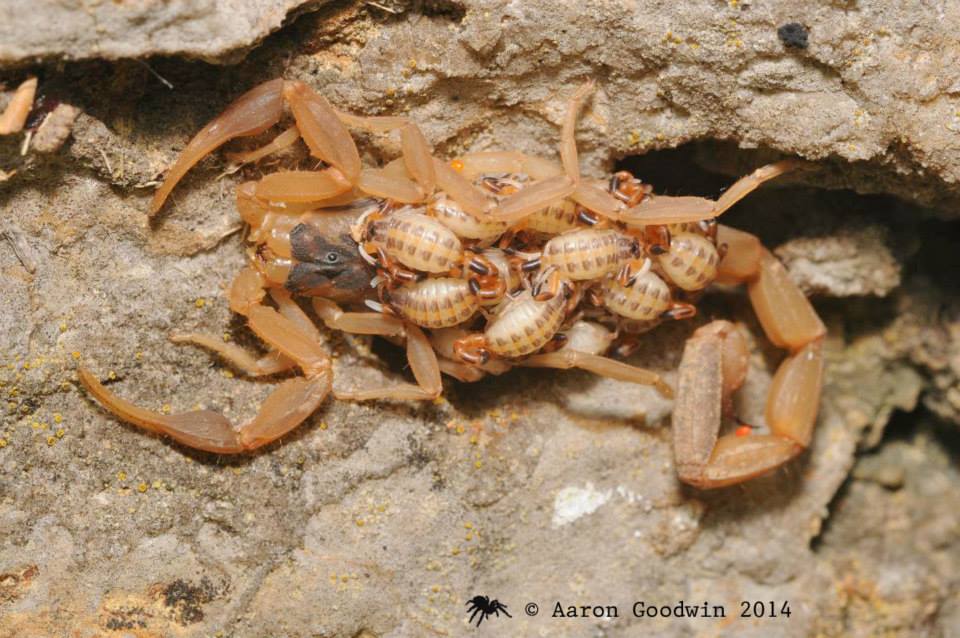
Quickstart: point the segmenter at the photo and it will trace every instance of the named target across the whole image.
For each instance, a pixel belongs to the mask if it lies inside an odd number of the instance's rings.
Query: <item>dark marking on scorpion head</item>
[[[289,234],[292,254],[296,261],[284,286],[293,293],[308,296],[320,296],[343,299],[362,296],[368,291],[373,272],[372,268],[360,257],[356,244],[348,235],[328,236],[313,224],[301,223],[293,228]]]

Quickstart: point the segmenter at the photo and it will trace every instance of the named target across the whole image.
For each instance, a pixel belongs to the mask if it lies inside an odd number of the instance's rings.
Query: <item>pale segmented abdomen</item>
[[[524,218],[524,229],[551,235],[555,235],[577,229],[580,225],[578,221],[578,211],[576,203],[569,199],[562,199]]]
[[[659,256],[658,261],[660,266],[671,281],[679,288],[689,291],[696,291],[704,288],[716,279],[719,255],[715,246],[710,240],[700,235],[689,233],[679,233],[671,237],[669,251]]]
[[[519,297],[509,302],[486,329],[484,334],[489,351],[501,357],[510,358],[520,357],[537,351],[550,341],[562,325],[565,315],[566,297],[562,293],[542,302],[535,300],[529,292],[525,292]]]
[[[417,283],[401,286],[389,292],[389,304],[398,313],[411,322],[419,326],[430,328],[441,328],[453,326],[463,323],[475,314],[479,307],[479,301],[470,289],[469,284],[466,280],[454,278],[427,278]]]
[[[493,220],[483,220],[463,210],[461,206],[451,199],[442,194],[438,194],[428,205],[429,214],[455,233],[458,237],[482,240],[496,238],[506,232],[508,225],[504,222]]]
[[[669,286],[656,274],[648,271],[636,278],[632,285],[626,286],[615,278],[609,278],[603,281],[603,300],[604,306],[616,314],[629,319],[644,321],[657,319],[672,306],[672,301]]]
[[[541,268],[545,270],[550,267],[555,267],[564,278],[576,281],[594,279],[616,272],[625,262],[636,255],[638,248],[636,240],[613,229],[588,229],[568,232],[553,238],[544,245],[541,256]]]
[[[374,222],[373,229],[373,240],[383,248],[387,255],[410,269],[433,273],[449,272],[462,258],[462,246],[456,234],[438,221],[426,215],[413,211],[403,211]]]

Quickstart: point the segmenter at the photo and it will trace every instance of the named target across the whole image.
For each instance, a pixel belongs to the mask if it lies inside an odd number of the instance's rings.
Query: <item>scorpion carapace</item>
[[[263,133],[280,123],[287,126],[262,148],[233,155],[240,162],[253,162],[302,142],[314,160],[310,170],[281,170],[237,187],[237,208],[249,228],[249,261],[228,290],[230,305],[270,349],[258,358],[232,343],[203,334],[177,334],[173,339],[210,349],[247,375],[263,376],[298,368],[303,374],[283,380],[250,421],[235,427],[220,415],[204,410],[170,416],[134,406],[105,389],[87,369],[80,368],[80,380],[105,407],[123,419],[196,448],[223,453],[241,453],[280,438],[315,411],[331,391],[338,399],[428,400],[441,394],[443,374],[468,382],[518,366],[584,369],[602,376],[651,386],[668,398],[675,392],[658,374],[603,355],[612,348],[622,353],[642,333],[662,322],[691,318],[701,291],[714,281],[744,284],[769,341],[789,351],[771,383],[765,416],[768,433],[738,430],[720,437],[721,425],[732,417],[732,397],[746,378],[748,351],[740,326],[717,320],[696,330],[685,348],[679,370],[674,413],[674,444],[679,479],[703,489],[728,485],[766,473],[800,454],[810,442],[823,376],[824,325],[778,261],[752,235],[717,224],[714,219],[766,181],[798,167],[793,159],[767,165],[733,184],[718,200],[660,196],[630,173],[620,172],[603,181],[581,177],[574,132],[578,113],[596,87],[591,81],[576,89],[566,103],[557,162],[512,151],[477,152],[445,161],[436,158],[420,128],[405,117],[361,117],[341,111],[300,81],[268,81],[241,96],[191,140],[154,196],[150,214],[158,212],[176,183],[200,159],[233,138]],[[404,345],[415,382],[354,391],[333,389],[331,361],[312,319],[292,297],[308,297],[315,313],[330,330],[384,336]],[[373,135],[398,133],[402,155],[381,167],[363,167],[350,128]]]

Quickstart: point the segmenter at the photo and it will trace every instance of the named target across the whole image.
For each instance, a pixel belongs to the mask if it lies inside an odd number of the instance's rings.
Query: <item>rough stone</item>
[[[774,253],[788,267],[792,279],[808,294],[824,294],[837,297],[872,295],[883,297],[901,284],[901,267],[890,251],[885,240],[888,233],[882,226],[873,225],[840,233],[824,238],[796,238],[778,246]]]
[[[299,0],[279,0],[270,2],[238,0],[227,3],[210,0],[191,0],[174,2],[92,3],[31,2],[27,0],[8,0],[0,9],[0,64],[9,64],[42,58],[53,58],[70,60],[92,58],[117,59],[164,55],[181,55],[213,61],[224,61],[279,28],[291,11],[310,4],[324,4]]]

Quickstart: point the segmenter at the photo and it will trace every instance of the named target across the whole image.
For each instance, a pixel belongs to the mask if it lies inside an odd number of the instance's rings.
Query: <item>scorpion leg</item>
[[[209,123],[192,138],[155,193],[150,208],[150,215],[156,214],[160,210],[169,194],[182,177],[201,159],[226,142],[237,137],[259,134],[279,122],[283,112],[282,99],[283,79],[276,79],[261,84],[241,96],[227,107],[223,113]]]
[[[759,271],[763,248],[761,242],[754,235],[718,223],[717,234],[717,246],[726,245],[726,253],[718,265],[716,282],[724,284],[737,283],[749,280]]]
[[[486,376],[486,372],[478,367],[454,361],[448,359],[440,358],[437,362],[442,373],[452,377],[462,382],[475,382],[480,380]]]
[[[363,390],[335,391],[335,396],[339,399],[363,401],[368,400],[433,400],[440,396],[442,390],[441,371],[436,354],[426,336],[420,328],[406,321],[404,326],[406,338],[406,346],[408,362],[417,384],[404,383],[386,387]]]
[[[379,197],[388,197],[404,203],[411,203],[421,201],[437,187],[437,177],[433,156],[426,138],[418,126],[405,117],[363,117],[339,111],[334,111],[343,124],[375,133],[386,133],[396,130],[400,130],[400,146],[403,164],[406,170],[404,176],[393,172],[388,176],[404,179],[394,186],[398,195],[392,195],[388,190],[385,194],[382,189],[390,186],[390,182],[381,181],[378,190],[367,190],[362,182],[358,184],[363,190]],[[416,188],[417,183],[422,190],[419,199],[409,200],[411,188]],[[406,179],[406,175],[412,177],[416,185]],[[367,175],[368,186],[371,178]]]
[[[564,174],[549,177],[523,189],[503,201],[490,215],[495,219],[511,223],[519,221],[523,218],[548,206],[554,201],[568,197],[577,192],[581,184],[575,137],[575,128],[577,116],[584,101],[595,90],[595,82],[589,81],[581,86],[568,101],[562,127],[560,151]],[[589,186],[584,186],[582,190],[585,198],[592,202],[600,198]]]
[[[434,350],[424,333],[419,328],[396,317],[377,313],[344,312],[331,299],[313,298],[313,305],[318,315],[329,328],[353,334],[366,334],[390,337],[405,337],[408,361],[418,384],[405,383],[387,387],[363,390],[334,390],[334,395],[339,399],[362,401],[384,399],[407,400],[433,400],[441,393],[440,367]]]
[[[404,323],[401,319],[377,312],[345,312],[333,301],[319,297],[312,298],[312,304],[317,314],[324,322],[327,327],[333,330],[355,334],[387,336],[403,336],[405,332]]]
[[[331,168],[320,171],[281,171],[265,175],[255,186],[255,195],[259,200],[296,203],[307,203],[318,202],[329,199],[350,191],[354,187],[339,170]]]
[[[33,104],[38,82],[36,77],[31,77],[20,84],[16,90],[13,97],[3,112],[0,116],[0,135],[6,135],[22,131]]]
[[[526,187],[507,198],[496,208],[490,212],[490,217],[495,220],[510,223],[518,222],[525,217],[546,207],[554,201],[568,197],[573,194],[577,187],[577,183],[565,174],[548,178]]]
[[[252,163],[272,154],[283,150],[293,145],[301,136],[295,124],[285,130],[264,146],[250,151],[240,152],[226,153],[226,157],[230,162],[234,162],[240,164]]]
[[[381,169],[372,169],[368,168],[361,171],[357,185],[360,190],[370,195],[377,197],[387,198],[402,203],[417,203],[423,201],[426,196],[425,190],[415,182],[404,177],[389,174]]]
[[[325,98],[300,81],[283,82],[282,95],[289,105],[301,134],[312,155],[338,169],[350,183],[356,184],[360,176],[361,168],[361,160],[355,143],[349,131],[341,121],[337,113]]]
[[[210,452],[229,454],[252,450],[277,439],[297,426],[318,408],[331,390],[330,358],[318,343],[300,332],[296,325],[275,310],[262,306],[248,308],[249,325],[253,331],[273,348],[295,362],[305,372],[305,377],[296,377],[283,382],[262,403],[258,412],[252,419],[236,428],[223,416],[207,410],[201,410],[172,415],[167,415],[138,407],[118,397],[102,386],[90,372],[83,368],[79,369],[80,380],[87,389],[111,412],[122,419],[156,433],[163,434],[185,445]]]
[[[421,130],[412,122],[400,128],[402,154],[406,168],[415,181],[430,195],[435,189],[437,182],[437,177],[432,155],[427,141]]]
[[[581,180],[571,198],[585,208],[609,220],[618,220],[622,212],[625,208],[622,202],[605,190],[585,180]]]
[[[759,168],[736,182],[715,201],[704,198],[686,196],[682,197],[656,196],[645,197],[638,205],[622,212],[619,219],[630,224],[655,225],[693,222],[717,217],[766,182],[799,167],[797,160],[783,160]]]
[[[166,435],[190,447],[218,453],[238,453],[257,448],[278,438],[298,425],[316,410],[332,389],[330,358],[319,342],[319,334],[308,318],[285,291],[271,291],[271,296],[278,305],[279,311],[262,305],[265,279],[255,268],[247,267],[240,272],[231,286],[229,298],[232,309],[247,317],[249,326],[271,349],[271,353],[258,360],[238,348],[225,347],[212,337],[201,335],[182,335],[177,341],[186,341],[210,348],[251,375],[269,374],[295,365],[301,368],[306,376],[285,380],[268,396],[252,419],[236,428],[221,415],[205,410],[169,415],[143,409],[121,399],[102,386],[91,373],[81,367],[80,381],[107,409],[122,419],[154,432]]]
[[[577,150],[575,139],[575,128],[578,114],[585,100],[593,93],[595,86],[594,81],[589,81],[580,87],[569,100],[563,124],[560,153],[566,175],[575,181],[576,189],[571,195],[572,199],[589,210],[609,219],[617,220],[626,206],[607,191],[595,185],[580,179]]]
[[[444,191],[463,208],[463,210],[475,216],[482,216],[487,213],[490,203],[484,193],[475,187],[469,180],[448,164],[435,158],[434,163],[436,178],[438,188]]]
[[[202,347],[212,351],[249,376],[267,376],[290,369],[296,365],[290,358],[275,350],[257,358],[236,344],[227,342],[216,336],[196,333],[174,333],[169,338],[175,343],[186,343]],[[272,288],[269,295],[277,304],[280,313],[295,324],[306,335],[319,342],[320,335],[313,323],[309,318],[292,299],[289,293],[281,289]],[[263,280],[259,273],[252,269],[245,269],[236,279],[230,295],[246,296],[243,300],[234,304],[247,310],[252,304],[259,303],[262,298],[262,288],[258,291],[258,283],[262,286]],[[249,286],[246,291],[242,291],[243,284]]]
[[[594,81],[590,80],[581,85],[568,100],[562,127],[560,153],[561,159],[566,175],[577,184],[580,179],[580,174],[575,136],[576,123],[581,107],[586,100],[594,91],[596,86]]]
[[[228,342],[223,342],[221,338],[215,336],[197,333],[175,333],[170,335],[170,340],[175,343],[195,345],[214,352],[233,366],[248,375],[254,377],[272,375],[289,369],[295,365],[293,361],[276,351],[269,352],[258,359],[236,344]]]
[[[543,354],[535,354],[521,361],[517,365],[528,367],[544,367],[562,369],[579,368],[601,376],[643,385],[653,386],[664,398],[673,398],[673,390],[657,373],[630,365],[625,363],[594,354],[564,348],[554,352]]]
[[[525,174],[535,180],[541,180],[563,174],[563,167],[550,160],[513,151],[480,151],[482,152],[469,153],[454,161],[460,165],[462,174],[469,179],[474,179],[481,175],[502,173]]]
[[[721,487],[741,482],[775,469],[799,454],[809,445],[818,410],[823,377],[822,342],[826,329],[806,298],[791,280],[778,260],[763,248],[753,271],[736,277],[732,271],[747,270],[740,263],[728,270],[721,268],[729,278],[746,281],[752,304],[769,339],[790,352],[775,374],[768,393],[765,416],[771,435],[730,434],[717,438],[720,426],[731,395],[740,385],[746,373],[748,352],[731,323],[714,322],[696,331],[685,348],[679,371],[678,397],[674,412],[674,443],[678,474],[681,480],[701,488]],[[746,233],[732,234],[720,229],[730,241],[748,248],[757,240]]]

